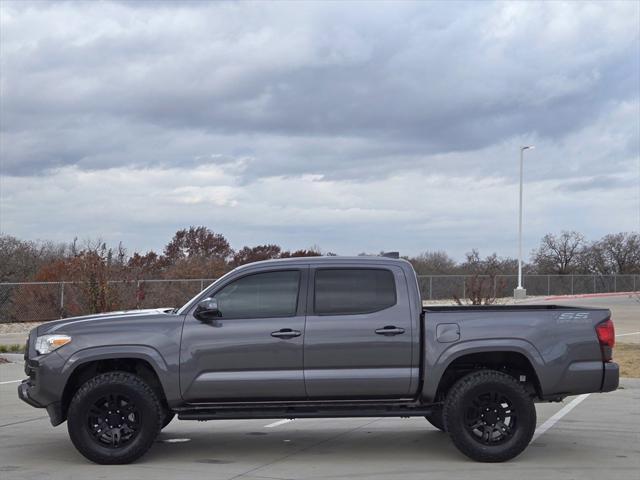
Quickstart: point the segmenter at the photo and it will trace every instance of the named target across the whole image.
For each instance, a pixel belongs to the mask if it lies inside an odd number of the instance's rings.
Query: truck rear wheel
[[[474,460],[484,462],[500,462],[512,459],[521,453],[528,445],[534,433],[536,425],[536,411],[532,398],[520,383],[514,378],[502,372],[491,370],[481,370],[466,375],[456,382],[448,393],[443,412],[444,425],[451,436],[453,442],[460,451]]]
[[[442,406],[437,406],[439,407],[434,407],[431,413],[425,417],[429,422],[430,424],[439,430],[445,432],[446,430],[444,425],[443,414],[443,410]]]
[[[88,459],[99,464],[126,464],[138,459],[151,447],[161,428],[164,417],[162,405],[153,389],[135,374],[119,371],[114,371],[91,378],[78,389],[71,401],[68,413],[68,430],[71,440],[78,451]]]

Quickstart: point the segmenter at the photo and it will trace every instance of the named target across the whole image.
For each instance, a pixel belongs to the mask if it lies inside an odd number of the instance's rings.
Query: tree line
[[[266,244],[234,250],[226,238],[204,226],[193,226],[176,232],[160,253],[154,251],[130,253],[122,244],[112,247],[101,241],[93,241],[62,243],[25,241],[6,234],[0,235],[0,282],[35,282],[123,280],[216,278],[236,267],[248,263],[262,260],[323,255],[319,247],[289,251],[274,244]],[[598,240],[589,241],[579,232],[565,231],[558,234],[547,234],[542,238],[538,247],[533,250],[523,268],[527,274],[596,274],[600,275],[623,274],[640,274],[640,234],[625,232],[606,235]],[[495,253],[482,257],[477,249],[472,249],[462,261],[457,261],[443,251],[426,251],[414,257],[406,257],[414,266],[419,275],[517,274],[517,258],[499,256]]]
[[[640,234],[633,232],[623,232],[606,235],[597,240],[588,241],[583,234],[573,231],[564,231],[559,234],[547,234],[541,240],[538,247],[532,250],[528,261],[523,264],[523,273],[528,274],[550,274],[557,275],[578,274],[609,275],[640,274]],[[480,273],[487,274],[516,274],[518,263],[516,258],[500,257],[495,253],[481,259],[478,251],[475,249],[465,255],[463,262],[457,262],[444,251],[428,251],[410,259],[419,274],[449,274],[472,275]]]
[[[323,252],[317,247],[288,251],[275,244],[247,246],[234,250],[226,238],[204,226],[193,226],[176,232],[160,253],[154,251],[129,253],[122,244],[112,247],[101,241],[93,241],[62,243],[25,241],[9,235],[0,235],[0,282],[68,282],[63,285],[49,284],[6,286],[0,289],[0,313],[3,321],[48,320],[52,318],[125,309],[180,305],[200,290],[200,282],[189,282],[185,279],[214,279],[243,264],[262,260],[336,254]],[[640,235],[636,233],[619,233],[607,235],[595,241],[587,241],[582,234],[575,232],[545,235],[524,266],[524,273],[564,275],[569,274],[640,274]],[[507,282],[501,275],[517,274],[517,259],[501,257],[494,253],[484,257],[474,248],[459,262],[442,251],[427,251],[409,259],[419,275],[467,275],[464,299],[452,291],[451,295],[460,303],[493,303],[497,297],[508,294]],[[184,279],[184,282],[157,282],[157,280]]]

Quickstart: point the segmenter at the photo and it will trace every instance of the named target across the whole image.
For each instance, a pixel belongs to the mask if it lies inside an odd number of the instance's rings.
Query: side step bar
[[[178,412],[178,419],[183,420],[197,420],[202,421],[224,419],[265,419],[280,418],[284,419],[303,418],[336,418],[359,417],[404,417],[423,416],[431,414],[433,405],[416,407],[384,407],[364,406],[360,408],[328,407],[317,408],[301,407],[294,407],[280,408],[274,407],[246,409],[220,408],[184,410]]]

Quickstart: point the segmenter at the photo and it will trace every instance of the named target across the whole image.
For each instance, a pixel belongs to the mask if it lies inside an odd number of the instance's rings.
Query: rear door
[[[187,402],[200,403],[227,401],[248,401],[302,399],[306,397],[303,374],[304,303],[306,296],[307,266],[296,268],[254,271],[233,278],[213,290],[208,296],[217,300],[220,317],[212,321],[199,321],[190,311],[185,320],[181,350],[180,384],[183,397]]]
[[[310,291],[304,341],[304,362],[305,384],[308,396],[312,399],[396,398],[409,396],[411,380],[414,366],[412,362],[412,320],[406,281],[402,269],[396,266],[365,267],[355,265],[332,268],[310,268]]]

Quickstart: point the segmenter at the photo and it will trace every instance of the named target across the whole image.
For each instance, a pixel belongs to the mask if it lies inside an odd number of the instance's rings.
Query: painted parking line
[[[0,382],[0,385],[16,383],[18,383],[22,381],[20,378],[19,380],[15,380],[7,381]]]
[[[617,334],[616,337],[619,337],[632,335],[636,335],[640,334],[640,330],[639,332],[626,333],[622,334]]]
[[[264,428],[273,428],[293,421],[293,419],[282,419],[284,420],[277,421],[273,423],[267,425],[266,424]]]
[[[546,421],[538,428],[537,428],[533,437],[531,441],[533,442],[551,428],[561,419],[588,397],[591,394],[582,394],[574,399]]]

